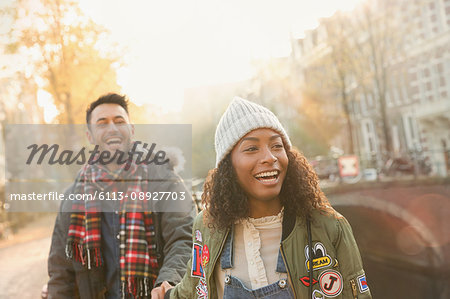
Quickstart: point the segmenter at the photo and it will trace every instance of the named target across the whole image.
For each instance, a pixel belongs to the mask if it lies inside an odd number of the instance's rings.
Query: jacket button
[[[282,289],[284,289],[286,286],[286,281],[285,279],[281,279],[278,283],[279,287]]]
[[[117,234],[116,238],[117,236],[117,239],[120,239],[120,234]]]
[[[230,276],[227,275],[225,278],[225,284],[230,284],[231,282]]]

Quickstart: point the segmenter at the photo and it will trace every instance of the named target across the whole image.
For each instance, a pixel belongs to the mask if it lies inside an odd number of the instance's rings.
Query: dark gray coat
[[[181,280],[186,270],[186,265],[189,259],[192,245],[192,228],[193,220],[196,215],[196,210],[190,195],[183,182],[179,177],[166,167],[156,166],[150,166],[149,190],[177,192],[186,192],[186,200],[182,203],[186,205],[183,210],[188,212],[161,212],[155,213],[156,219],[157,255],[161,266],[156,285],[166,281],[177,283]],[[71,201],[63,201],[55,223],[48,263],[48,271],[50,278],[48,284],[48,299],[74,298],[91,299],[104,298],[106,291],[103,267],[95,267],[89,270],[80,263],[66,258],[65,249],[70,221],[70,211]],[[150,201],[152,205],[159,205],[152,211],[162,211],[165,207],[160,205],[171,204],[167,201]],[[74,191],[75,183],[66,191],[66,195]]]

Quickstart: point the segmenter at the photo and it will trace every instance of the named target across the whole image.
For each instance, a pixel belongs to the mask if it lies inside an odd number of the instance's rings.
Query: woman
[[[180,284],[166,293],[165,298],[278,298],[371,298],[358,249],[348,222],[331,207],[319,187],[317,177],[302,154],[292,149],[288,135],[274,114],[264,107],[240,98],[235,98],[222,117],[218,125],[215,138],[216,155],[216,167],[208,175],[202,199],[205,209],[196,219],[193,229],[193,250],[186,274]]]

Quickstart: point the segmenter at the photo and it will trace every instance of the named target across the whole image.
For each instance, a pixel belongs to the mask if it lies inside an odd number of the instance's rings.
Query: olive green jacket
[[[366,281],[361,258],[350,226],[346,219],[336,212],[336,215],[324,215],[318,211],[314,211],[311,227],[314,260],[313,261],[313,298],[327,298],[332,297],[338,299],[356,298],[361,299],[372,298]],[[187,271],[180,283],[166,294],[165,298],[207,298],[203,295],[208,292],[208,298],[217,298],[217,290],[213,267],[220,266],[219,258],[229,231],[212,230],[203,222],[203,213],[200,213],[195,220],[193,228],[193,248],[192,255],[187,265]],[[282,239],[280,246],[281,252],[286,265],[290,284],[293,288],[296,298],[309,298],[309,264],[307,264],[308,242],[306,222],[295,216],[285,213],[283,218]]]

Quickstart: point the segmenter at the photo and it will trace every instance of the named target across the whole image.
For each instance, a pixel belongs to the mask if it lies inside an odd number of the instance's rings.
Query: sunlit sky
[[[311,1],[279,0],[275,1],[259,0],[177,0],[173,1],[115,0],[80,0],[80,5],[84,12],[95,21],[110,30],[111,38],[127,49],[125,57],[126,66],[119,70],[119,83],[125,93],[137,104],[150,103],[160,106],[166,111],[176,111],[181,108],[185,88],[239,81],[252,77],[251,61],[255,59],[286,56],[290,54],[290,36],[302,38],[304,31],[317,27],[319,18],[330,16],[337,10],[351,10],[360,0],[317,0]]]

